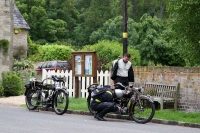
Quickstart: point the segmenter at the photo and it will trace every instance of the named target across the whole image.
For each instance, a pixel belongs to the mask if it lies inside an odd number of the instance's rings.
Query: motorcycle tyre
[[[29,89],[26,94],[25,99],[25,101],[26,105],[29,110],[34,110],[39,106],[36,106],[40,103],[36,102],[37,103],[33,105],[31,101],[32,100],[32,96],[33,94],[37,94],[36,90],[37,91],[38,90],[33,89]],[[31,98],[29,97],[31,94]],[[37,99],[36,98],[36,100],[37,100]]]
[[[54,98],[53,99],[53,106],[54,112],[58,115],[64,115],[62,114],[66,113],[67,109],[68,109],[69,99],[68,94],[63,90],[58,90],[56,93]],[[65,105],[64,109],[62,111],[56,108],[57,102],[57,97],[58,97],[60,92],[64,94],[66,98]]]
[[[138,123],[143,124],[150,122],[154,116],[155,112],[155,106],[153,102],[148,99],[144,98],[146,99],[142,99],[141,97],[141,100],[145,100],[149,102],[151,106],[151,111],[152,109],[151,113],[148,118],[144,119],[142,119],[142,120],[137,118],[137,117],[134,116],[134,112],[133,111],[130,115],[133,120]],[[130,108],[130,110],[134,110],[135,107],[136,109],[137,105],[138,107],[137,102],[133,102],[135,103],[131,103]]]
[[[91,101],[92,99],[88,97],[87,100],[87,105],[89,110],[92,115],[96,114],[95,113],[95,111],[91,109],[91,106],[90,108]]]

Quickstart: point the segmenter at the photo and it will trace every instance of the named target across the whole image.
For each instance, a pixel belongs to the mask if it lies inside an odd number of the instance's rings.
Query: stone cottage
[[[14,51],[18,50],[17,46],[18,47],[19,47],[27,49],[27,37],[28,31],[30,28],[22,16],[18,9],[14,3],[14,0],[1,0],[0,3],[0,40],[1,40],[5,39],[9,41],[9,47],[8,52],[5,53],[1,47],[0,50],[0,81],[1,79],[1,73],[4,71],[9,71],[12,69],[13,59],[13,55]],[[16,31],[14,30],[18,30],[18,34]]]

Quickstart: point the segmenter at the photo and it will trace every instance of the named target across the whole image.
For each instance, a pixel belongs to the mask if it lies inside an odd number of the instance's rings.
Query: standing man
[[[124,86],[128,86],[129,84],[129,82],[134,82],[134,72],[132,67],[132,63],[129,60],[131,56],[130,54],[126,53],[125,53],[122,59],[120,59],[117,61],[116,61],[112,71],[111,79],[114,81],[114,84],[118,82],[122,83]]]

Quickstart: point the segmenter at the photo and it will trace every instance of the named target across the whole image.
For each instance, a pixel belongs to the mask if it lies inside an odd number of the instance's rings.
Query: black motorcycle
[[[50,77],[52,78],[47,78],[42,81],[42,82],[37,80],[36,78],[32,78],[30,79],[28,84],[25,85],[25,101],[28,109],[30,110],[34,110],[38,108],[43,108],[47,109],[49,108],[53,108],[55,113],[59,115],[61,115],[65,113],[67,111],[69,102],[68,93],[68,92],[65,88],[61,88],[61,84],[64,85],[65,83],[65,82],[64,78],[59,78],[55,76]],[[46,84],[45,82],[46,80],[50,80],[54,82],[51,84]]]
[[[155,106],[152,97],[149,95],[143,95],[144,88],[142,87],[133,87],[132,85],[128,86],[124,86],[120,83],[116,83],[114,89],[112,89],[114,94],[114,100],[115,104],[116,104],[122,108],[122,112],[120,112],[120,115],[129,115],[135,122],[143,124],[148,122],[151,121],[155,113]],[[96,88],[100,88],[98,84],[92,84],[87,88],[89,94],[87,98],[87,105],[89,110],[92,114],[96,113],[90,107],[90,106],[92,99],[91,94]],[[111,87],[109,86],[102,86],[105,87]],[[118,89],[119,88],[121,89]]]

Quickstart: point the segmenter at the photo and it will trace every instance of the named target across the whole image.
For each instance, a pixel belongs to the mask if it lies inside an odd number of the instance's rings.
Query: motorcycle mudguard
[[[140,99],[147,99],[152,103],[154,103],[152,98],[148,96],[144,95],[140,95],[140,97],[139,95]]]
[[[140,95],[139,98],[142,99],[146,99],[150,101],[152,103],[154,103],[152,98],[151,98],[148,96],[144,95]],[[135,102],[135,98],[133,97],[130,99],[131,103],[134,103]]]
[[[26,89],[24,94],[26,97],[26,95],[28,91],[28,89]]]
[[[26,96],[27,93],[30,88],[31,90],[31,85],[30,84],[26,84],[24,87],[25,91],[24,95]]]

